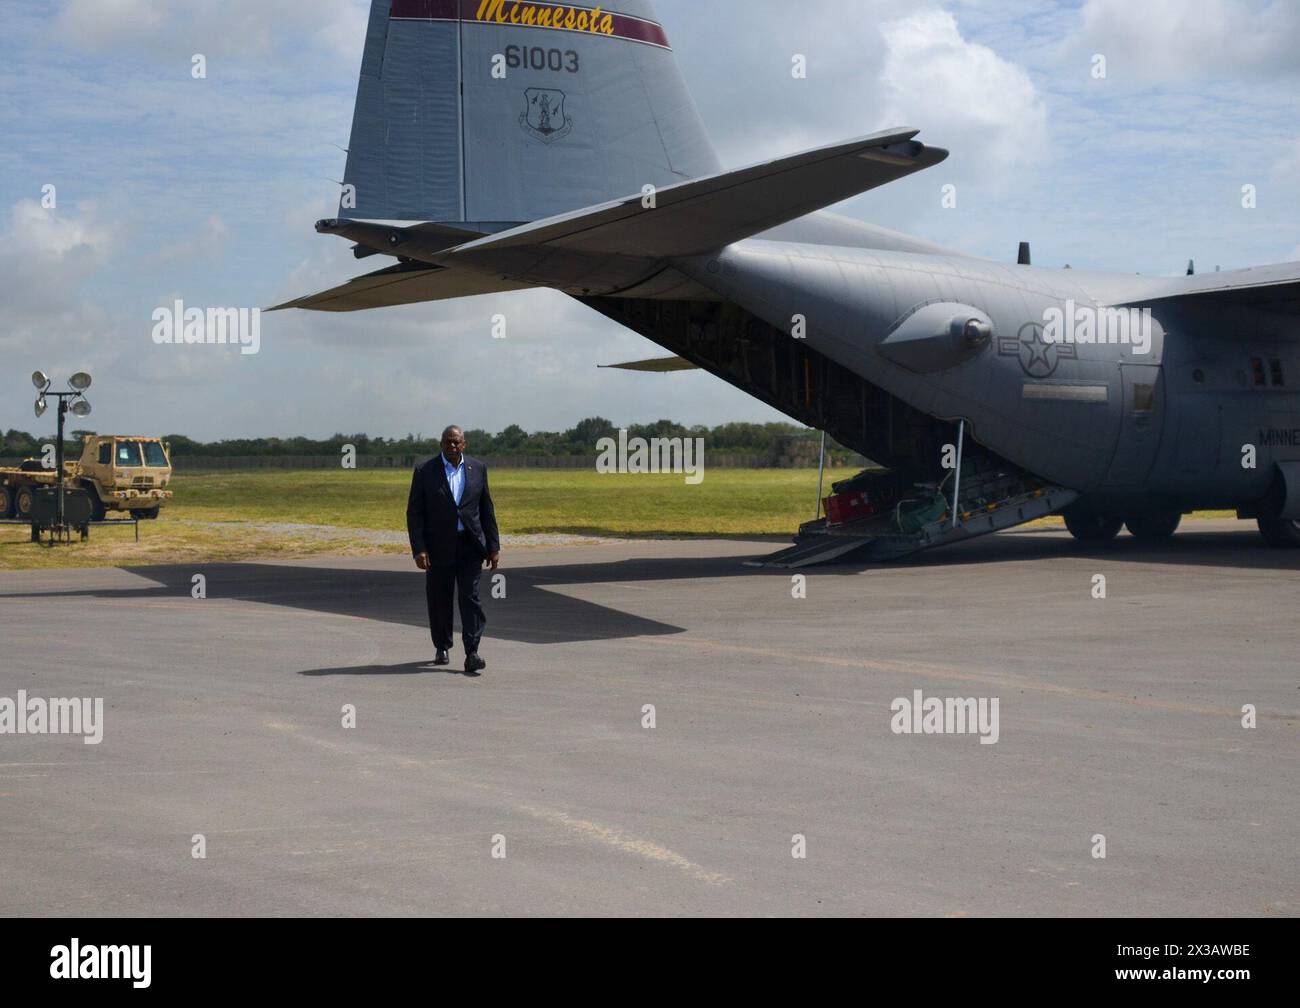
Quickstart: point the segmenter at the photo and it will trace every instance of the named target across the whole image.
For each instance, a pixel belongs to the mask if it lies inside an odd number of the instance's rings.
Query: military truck
[[[168,446],[156,437],[113,435],[84,435],[80,460],[64,462],[66,489],[85,489],[91,500],[91,520],[102,520],[109,511],[122,511],[133,517],[156,519],[161,508],[173,495],[167,488],[172,475]],[[37,489],[56,486],[56,472],[35,459],[27,459],[17,467],[0,467],[0,518],[26,519],[31,516]]]

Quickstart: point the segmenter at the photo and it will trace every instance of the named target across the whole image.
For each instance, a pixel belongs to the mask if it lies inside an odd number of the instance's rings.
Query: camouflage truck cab
[[[125,510],[143,518],[157,518],[161,507],[173,496],[166,488],[170,481],[172,472],[167,446],[157,437],[129,436],[84,436],[82,457],[76,465],[76,480],[91,495],[93,518],[102,518],[107,510]]]
[[[64,463],[65,487],[84,489],[90,498],[92,520],[102,520],[108,511],[124,511],[134,517],[156,518],[161,508],[173,495],[168,488],[172,473],[167,445],[158,437],[114,435],[84,435],[81,459]],[[28,459],[17,467],[0,469],[0,518],[30,518],[36,490],[56,485],[56,473],[38,460]]]

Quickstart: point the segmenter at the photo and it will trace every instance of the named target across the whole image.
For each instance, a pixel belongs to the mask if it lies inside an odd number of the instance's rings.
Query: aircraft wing
[[[1300,261],[1244,269],[1210,273],[1171,279],[1129,302],[1133,304],[1157,301],[1183,300],[1189,303],[1210,301],[1234,305],[1240,305],[1281,314],[1300,315]],[[1289,338],[1300,339],[1300,330]]]
[[[319,293],[302,297],[273,307],[270,311],[294,308],[341,312],[448,299],[512,290],[526,289],[531,285],[507,281],[471,271],[421,265],[415,268],[401,264],[355,278],[344,284]]]
[[[619,369],[642,372],[665,373],[685,370],[698,369],[697,365],[679,356],[672,356],[606,365],[597,365],[601,368]]]

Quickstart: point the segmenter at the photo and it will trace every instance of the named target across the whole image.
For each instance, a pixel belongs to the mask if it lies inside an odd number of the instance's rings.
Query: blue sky
[[[125,0],[7,1],[0,60],[4,145],[0,152],[1,427],[37,430],[27,375],[38,366],[59,378],[82,367],[95,373],[93,424],[104,430],[222,436],[431,433],[452,420],[471,427],[557,429],[598,413],[622,424],[669,417],[693,424],[778,417],[767,408],[705,374],[644,375],[596,372],[596,364],[657,354],[657,348],[550,291],[339,316],[285,311],[263,318],[262,353],[246,357],[226,348],[158,347],[150,338],[153,309],[178,297],[193,305],[268,305],[329,286],[374,267],[351,259],[346,242],[314,234],[312,223],[335,211],[368,6],[367,1]],[[1018,240],[1031,240],[1036,264],[1173,274],[1193,257],[1202,271],[1300,258],[1300,4],[1256,0],[1090,0],[1086,3],[713,0],[657,0],[656,7],[724,164],[730,167],[904,123],[953,154],[942,166],[844,204],[843,212],[985,256],[1012,260]],[[493,342],[480,321],[499,310],[513,319],[509,340]],[[808,57],[808,79],[790,78],[793,53]],[[939,206],[943,184],[957,186],[957,209]],[[1258,208],[1241,208],[1243,184],[1257,186]],[[194,52],[207,58],[207,79],[189,75]],[[39,206],[46,184],[56,185],[57,208]],[[1096,54],[1106,58],[1105,79],[1090,75]]]

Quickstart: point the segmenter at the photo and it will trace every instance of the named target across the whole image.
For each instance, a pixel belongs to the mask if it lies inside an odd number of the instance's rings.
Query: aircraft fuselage
[[[1135,278],[1012,265],[965,257],[750,240],[677,266],[690,277],[921,412],[949,420],[964,419],[974,440],[1028,471],[1116,507],[1178,509],[1236,507],[1264,496],[1275,476],[1274,462],[1300,459],[1300,364],[1275,315],[1243,308],[1196,307],[1159,302],[1120,310],[1111,306],[1132,296]],[[942,322],[967,314],[987,320],[988,340],[973,346],[946,337]]]

